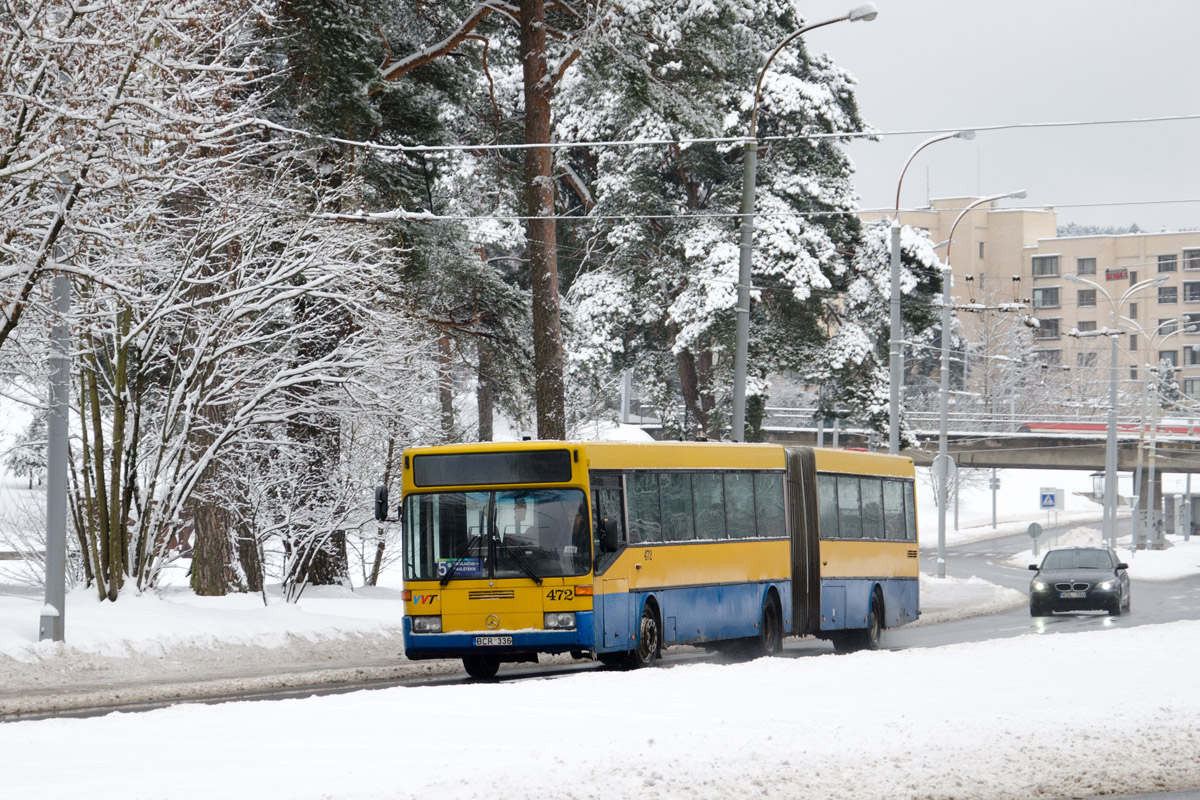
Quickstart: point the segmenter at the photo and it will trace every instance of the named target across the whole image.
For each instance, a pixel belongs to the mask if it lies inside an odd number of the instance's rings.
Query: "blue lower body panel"
[[[785,632],[793,630],[790,581],[772,582],[674,588],[596,595],[598,623],[596,650],[600,652],[624,651],[633,648],[638,621],[646,602],[651,599],[657,604],[662,622],[663,645],[694,644],[720,640],[758,636],[764,601],[773,586],[780,600]]]
[[[506,655],[524,655],[534,653],[562,653],[574,651],[590,651],[593,646],[593,612],[576,612],[576,629],[571,631],[541,630],[452,632],[437,634],[414,634],[411,629],[411,620],[406,617],[403,622],[403,633],[406,657],[412,660],[459,657],[470,655],[497,655],[503,660]],[[475,646],[476,637],[495,637],[499,636],[512,637],[512,644],[501,646]]]
[[[874,579],[843,579],[821,580],[821,631],[866,628],[872,594],[877,587],[883,595],[883,627],[892,628],[917,620],[919,608],[919,584],[917,578],[878,578]]]

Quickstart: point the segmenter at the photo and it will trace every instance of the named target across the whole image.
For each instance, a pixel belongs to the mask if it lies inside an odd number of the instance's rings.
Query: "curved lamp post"
[[[954,138],[970,140],[975,138],[975,130],[966,130],[935,136],[923,142],[912,151],[902,169],[897,185],[895,208],[891,230],[890,268],[891,272],[889,362],[890,374],[889,431],[889,453],[895,455],[899,453],[899,409],[903,378],[903,357],[900,279],[901,271],[901,227],[899,219],[901,188],[905,173],[919,152],[932,144]]]
[[[1091,336],[1109,335],[1111,340],[1110,383],[1110,405],[1107,424],[1104,494],[1102,521],[1102,534],[1105,541],[1110,547],[1116,547],[1117,473],[1118,469],[1117,436],[1118,397],[1117,393],[1118,375],[1118,341],[1121,330],[1118,324],[1118,312],[1132,295],[1145,288],[1160,285],[1169,279],[1169,275],[1164,274],[1135,283],[1124,292],[1118,301],[1100,284],[1077,275],[1064,273],[1063,278],[1071,282],[1089,286],[1099,291],[1110,302],[1113,327],[1095,331],[1074,333],[1079,339]]]
[[[874,3],[866,3],[852,9],[844,15],[802,27],[787,37],[770,55],[761,71],[756,85],[748,139],[744,146],[743,195],[741,209],[741,230],[735,337],[734,383],[731,439],[740,442],[745,440],[745,416],[751,281],[757,156],[756,125],[762,86],[767,72],[776,56],[788,45],[805,33],[824,26],[843,21],[871,21],[879,14]]]
[[[939,490],[938,505],[938,543],[937,556],[938,578],[945,578],[945,544],[948,480],[949,474],[948,439],[949,350],[951,315],[950,291],[953,285],[951,255],[954,233],[958,225],[969,212],[980,205],[1002,199],[1026,197],[1026,190],[1018,190],[1013,192],[989,196],[976,200],[965,207],[952,225],[946,245],[947,249],[945,266],[943,270],[943,291],[939,403],[940,407],[939,446],[938,460],[941,466],[941,474],[934,476],[938,483]]]

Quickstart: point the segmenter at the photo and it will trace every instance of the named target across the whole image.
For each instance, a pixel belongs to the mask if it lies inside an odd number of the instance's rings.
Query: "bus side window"
[[[884,539],[884,514],[882,480],[875,478],[860,478],[860,488],[862,500],[862,514],[863,534],[864,538],[873,539]]]
[[[896,480],[885,480],[883,484],[884,494],[884,507],[885,535],[888,540],[902,540],[906,539],[904,496],[904,484]]]
[[[863,535],[859,485],[859,478],[844,475],[837,477],[838,494],[837,496],[840,538],[848,538],[861,539]]]
[[[911,481],[905,481],[904,486],[906,530],[906,539],[910,541],[917,541],[917,529],[915,495],[915,484]]]
[[[698,539],[707,540],[725,539],[726,535],[724,507],[725,503],[723,482],[721,474],[709,472],[695,472],[693,476],[693,486],[695,501],[696,533]]]
[[[753,538],[757,536],[754,505],[753,474],[746,472],[728,472],[724,474],[726,504],[725,502],[726,525],[729,538]]]
[[[630,543],[655,542],[662,541],[660,504],[658,474],[645,472],[635,472],[629,474],[626,479],[628,498],[630,537]]]
[[[839,538],[837,483],[834,475],[821,474],[818,479],[819,529],[820,538]]]
[[[770,538],[782,538],[786,535],[783,496],[783,475],[779,473],[756,473],[754,477],[757,524],[759,536]]]
[[[597,573],[604,570],[616,557],[617,553],[627,542],[624,526],[621,491],[617,480],[615,488],[601,487],[594,481],[592,486],[593,508],[593,550],[595,557]],[[602,538],[602,534],[616,545],[616,551],[604,549]]]

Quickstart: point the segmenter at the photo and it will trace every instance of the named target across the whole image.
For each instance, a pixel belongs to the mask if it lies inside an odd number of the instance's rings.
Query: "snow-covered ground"
[[[801,656],[737,664],[691,663],[629,674],[595,671],[547,680],[398,688],[300,700],[179,706],[157,712],[0,724],[0,759],[5,797],[208,798],[232,795],[272,798],[547,797],[730,798],[1067,797],[1200,787],[1200,696],[1190,680],[1200,656],[1200,621],[1069,634],[1040,633],[974,644],[837,656],[818,646]],[[283,604],[275,594],[202,599],[179,587],[102,604],[83,588],[68,595],[66,645],[36,641],[41,599],[37,591],[0,584],[0,713],[120,697],[127,700],[355,678],[460,671],[457,662],[405,662],[399,632],[401,608],[396,588],[308,591],[297,605]],[[1047,521],[1036,505],[1041,486],[1088,491],[1087,475],[1004,472],[999,524],[992,530],[990,492],[966,489],[960,499],[960,531],[947,533],[950,544],[1024,531],[1030,521]],[[972,578],[921,577],[922,625],[1024,606],[1025,594]],[[1200,580],[1200,542],[1174,538],[1168,551],[1121,552],[1138,580]],[[1056,521],[1075,524],[1058,544],[1097,541],[1099,508],[1069,494],[1068,511]],[[936,520],[926,482],[920,490],[922,548],[936,546]],[[1018,569],[1034,559],[1028,550],[1010,557]]]

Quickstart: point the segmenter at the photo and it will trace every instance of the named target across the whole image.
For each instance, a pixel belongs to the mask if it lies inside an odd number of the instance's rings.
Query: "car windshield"
[[[1047,553],[1041,567],[1042,570],[1097,569],[1111,569],[1113,564],[1109,554],[1106,550],[1094,549],[1073,549],[1071,550],[1055,550]]]
[[[577,489],[534,489],[513,491],[441,492],[409,495],[404,501],[405,578],[412,580],[449,580],[526,577],[532,579],[584,575],[590,570],[591,536],[584,493]]]

